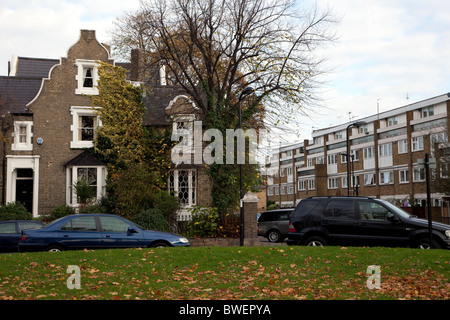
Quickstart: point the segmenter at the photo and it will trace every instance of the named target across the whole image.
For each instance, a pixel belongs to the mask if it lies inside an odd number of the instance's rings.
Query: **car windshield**
[[[381,202],[386,206],[392,211],[403,218],[407,219],[412,217],[412,215],[411,215],[405,211],[398,207],[392,204],[387,201],[382,200],[378,200]]]
[[[67,217],[68,216],[63,216],[65,217],[62,217],[48,223],[45,227],[49,227],[63,219]]]

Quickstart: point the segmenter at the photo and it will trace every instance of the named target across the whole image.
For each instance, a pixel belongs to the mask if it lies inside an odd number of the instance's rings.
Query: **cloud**
[[[58,58],[66,56],[68,48],[78,40],[80,29],[89,29],[96,30],[97,38],[100,42],[109,42],[109,31],[115,18],[119,17],[124,11],[129,10],[133,11],[139,7],[139,0],[130,0],[126,1],[112,0],[79,1],[71,0],[1,0],[0,5],[0,39],[2,39],[2,48],[0,52],[0,75],[7,75],[7,63],[13,55],[48,58]]]
[[[301,132],[300,140],[309,137],[313,126],[317,128],[344,123],[351,117],[362,117],[377,113],[377,100],[382,111],[449,92],[450,74],[450,60],[448,56],[450,49],[450,20],[448,14],[450,7],[448,0],[425,1],[421,0],[329,0],[327,5],[326,0],[321,0],[317,2],[320,7],[330,6],[336,15],[343,20],[336,26],[337,42],[318,53],[328,58],[328,66],[334,70],[325,77],[327,85],[322,88],[320,96],[323,100],[324,108],[315,108],[309,117],[301,117],[302,124],[294,129]],[[109,31],[114,20],[126,11],[133,11],[139,8],[139,0],[1,0],[0,5],[0,39],[2,39],[2,48],[0,52],[0,75],[6,75],[8,62],[12,55],[51,58],[66,56],[68,48],[78,40],[80,29],[96,29],[98,41],[109,42]],[[312,0],[298,0],[301,6],[309,6]],[[405,100],[408,93],[409,100]]]
[[[328,83],[322,96],[331,116],[316,117],[309,125],[319,127],[335,125],[349,121],[349,116],[362,117],[377,113],[377,100],[380,107],[380,111],[384,111],[442,94],[449,91],[450,76],[447,71],[450,66],[448,55],[450,45],[445,39],[450,39],[450,21],[443,13],[450,9],[450,3],[438,0],[433,2],[400,0],[394,1],[381,0],[371,1],[336,0],[331,3],[334,13],[343,19],[337,26],[337,43],[325,50],[324,55],[328,57],[328,64],[335,69],[327,78]]]

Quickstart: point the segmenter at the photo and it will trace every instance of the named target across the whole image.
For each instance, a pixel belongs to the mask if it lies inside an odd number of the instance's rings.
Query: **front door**
[[[16,202],[22,203],[24,205],[28,212],[32,213],[33,205],[33,169],[17,169],[16,184],[16,191],[15,198]]]

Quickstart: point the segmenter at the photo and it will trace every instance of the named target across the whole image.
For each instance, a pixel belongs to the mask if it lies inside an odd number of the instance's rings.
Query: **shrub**
[[[145,229],[157,230],[162,231],[169,231],[169,224],[165,216],[160,210],[156,209],[149,209],[138,214],[133,218],[133,222],[137,224]]]
[[[161,212],[166,219],[169,225],[174,225],[177,221],[177,212],[180,206],[179,202],[177,197],[171,195],[166,191],[156,191],[152,196],[153,207]]]
[[[93,204],[82,208],[80,208],[79,213],[89,214],[100,213],[108,213],[108,210],[101,204]]]
[[[267,209],[268,211],[273,210],[279,209],[280,207],[281,206],[277,203],[274,203],[269,205],[268,204]]]
[[[9,203],[0,208],[0,221],[13,220],[32,220],[32,214],[27,211],[27,210],[22,203],[16,202],[12,202],[14,203]]]
[[[144,211],[152,207],[152,195],[155,191],[153,184],[157,174],[154,172],[149,172],[142,164],[135,164],[126,169],[116,173],[111,176],[108,188],[113,193],[109,195],[114,198],[115,209],[114,207],[114,213],[132,220],[137,213]]]
[[[76,213],[75,212],[73,208],[65,204],[56,207],[52,210],[50,216],[48,217],[49,221],[53,221],[62,217],[69,215]]]
[[[219,216],[218,209],[215,207],[192,206],[192,208],[188,209],[192,215],[192,219],[189,224],[188,230],[193,236],[200,237],[211,237],[215,236],[218,231],[219,227]]]

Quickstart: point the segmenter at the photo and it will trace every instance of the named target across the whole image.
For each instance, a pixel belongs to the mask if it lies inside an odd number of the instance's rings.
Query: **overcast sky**
[[[323,104],[327,107],[312,114],[310,119],[304,119],[304,125],[298,128],[300,141],[309,137],[313,128],[321,128],[343,123],[376,113],[378,100],[380,112],[449,92],[450,76],[450,19],[447,14],[450,10],[450,1],[446,0],[332,0],[318,0],[319,7],[331,7],[336,15],[341,17],[341,21],[336,27],[337,41],[324,52],[328,59],[327,65],[334,70],[326,76],[327,83],[322,89]],[[79,29],[91,29],[96,30],[98,41],[108,43],[113,20],[125,11],[135,11],[139,6],[139,0],[0,0],[0,75],[6,75],[8,62],[12,55],[31,57],[56,58],[66,56],[68,48],[79,39]]]

